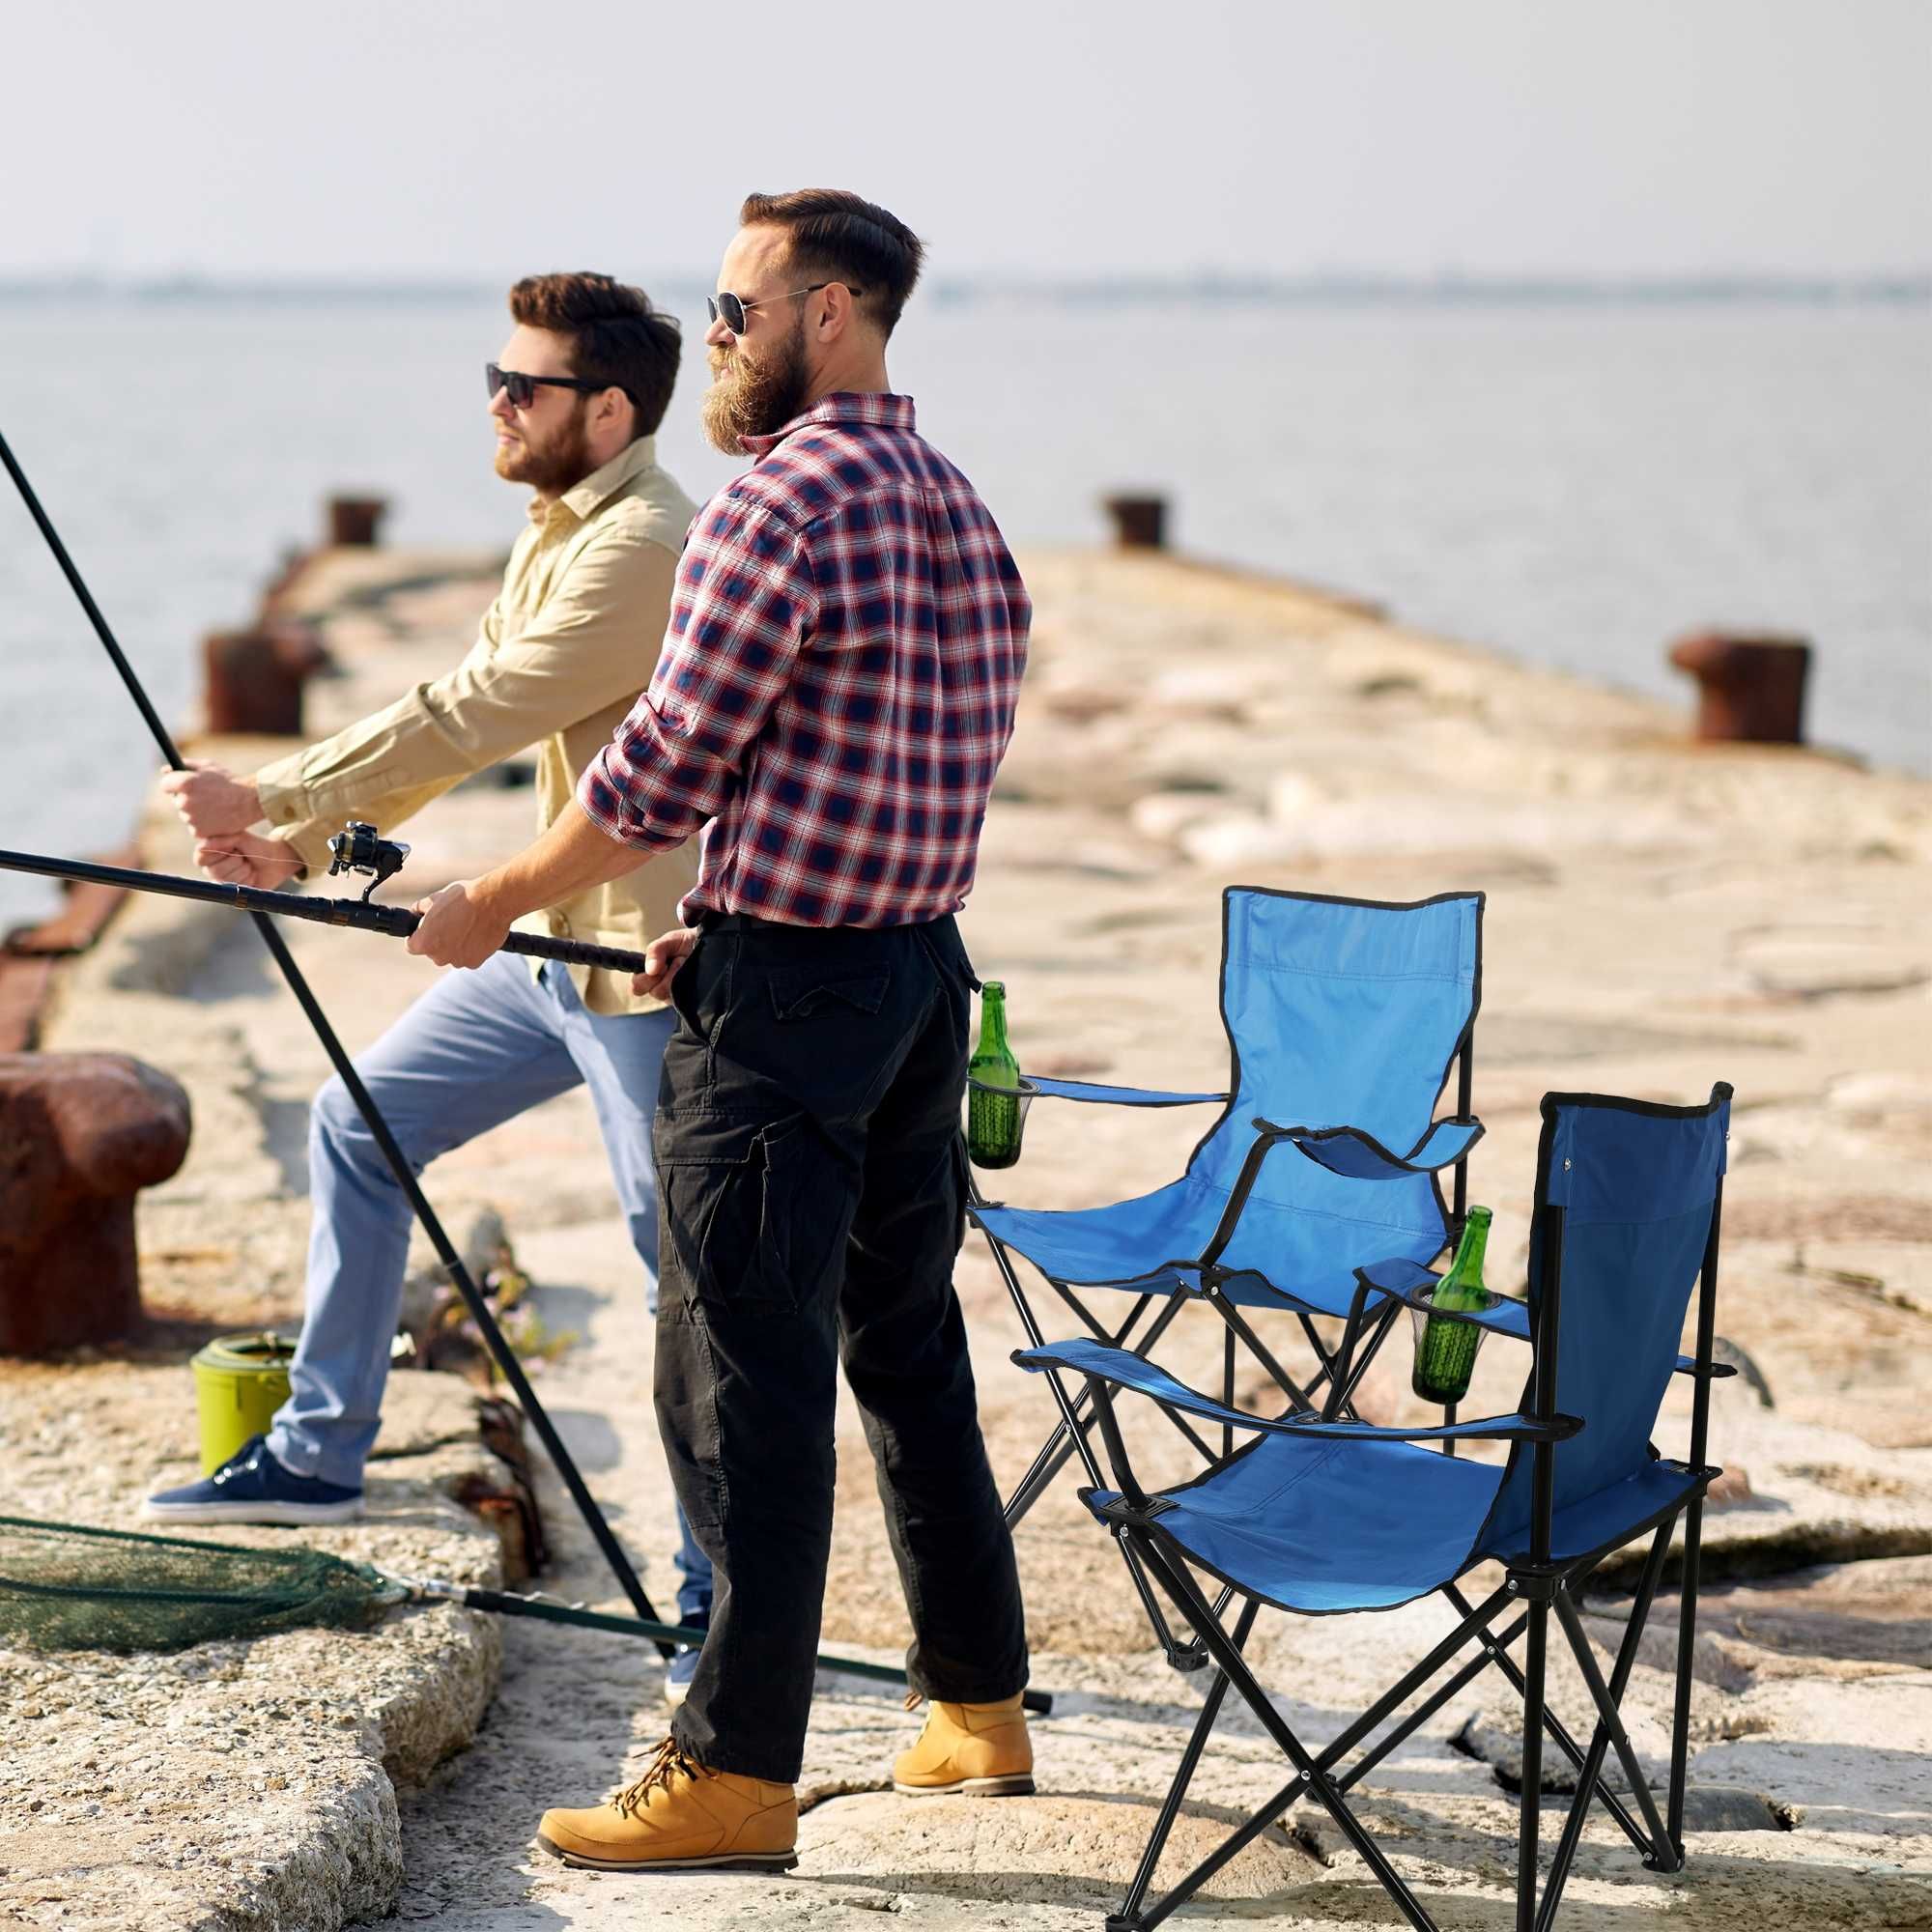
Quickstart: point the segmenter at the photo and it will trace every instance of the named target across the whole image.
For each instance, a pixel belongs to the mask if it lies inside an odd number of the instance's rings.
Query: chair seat
[[[1304,1439],[1266,1436],[1201,1479],[1159,1493],[1175,1505],[1152,1520],[1151,1532],[1215,1575],[1284,1609],[1312,1614],[1390,1608],[1437,1589],[1466,1567],[1501,1481],[1503,1468],[1402,1443]],[[1115,1499],[1109,1492],[1092,1496],[1090,1507]]]
[[[1616,1482],[1556,1509],[1551,1518],[1551,1551],[1556,1560],[1570,1560],[1616,1546],[1630,1539],[1644,1524],[1687,1500],[1697,1485],[1697,1478],[1678,1463],[1655,1462]],[[1487,1538],[1485,1553],[1505,1561],[1522,1556],[1528,1548],[1525,1528],[1497,1523]]]
[[[1171,1505],[1151,1521],[1152,1533],[1223,1579],[1286,1610],[1316,1614],[1392,1608],[1452,1581],[1479,1556],[1521,1557],[1523,1539],[1509,1533],[1483,1535],[1503,1477],[1503,1465],[1451,1457],[1413,1444],[1270,1435],[1194,1482],[1158,1492]],[[1560,1562],[1626,1541],[1639,1526],[1687,1498],[1697,1479],[1676,1463],[1654,1463],[1554,1513],[1550,1555]],[[1081,1492],[1095,1513],[1118,1497],[1114,1492]]]
[[[975,1207],[972,1217],[991,1236],[1020,1253],[1049,1278],[1077,1287],[1117,1289],[1136,1293],[1169,1294],[1197,1281],[1195,1262],[1211,1240],[1228,1204],[1226,1195],[1190,1175],[1146,1196],[1101,1208],[1071,1210],[1041,1210],[991,1206]],[[1365,1259],[1427,1263],[1442,1248],[1441,1229],[1308,1213],[1257,1198],[1251,1199],[1222,1265],[1243,1271],[1225,1281],[1229,1299],[1251,1309],[1298,1307],[1317,1313],[1346,1318],[1355,1292],[1354,1268]]]

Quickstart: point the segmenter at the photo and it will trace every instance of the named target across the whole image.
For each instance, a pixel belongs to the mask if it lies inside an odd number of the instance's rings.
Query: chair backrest
[[[1527,1287],[1532,1333],[1539,1336],[1551,1260],[1560,1255],[1557,1344],[1552,1406],[1583,1420],[1583,1431],[1554,1448],[1554,1507],[1560,1511],[1647,1467],[1656,1418],[1679,1354],[1689,1299],[1705,1258],[1725,1155],[1731,1088],[1719,1083],[1702,1107],[1677,1107],[1601,1095],[1555,1094],[1545,1096]],[[1519,1448],[1499,1492],[1486,1540],[1492,1548],[1527,1548],[1534,1457]],[[1528,1410],[1535,1383],[1534,1372],[1522,1405]]]
[[[1233,1188],[1253,1141],[1257,1115],[1284,1126],[1352,1126],[1365,1129],[1395,1153],[1406,1153],[1427,1131],[1453,1061],[1468,1037],[1479,1003],[1482,894],[1446,895],[1410,905],[1235,887],[1225,893],[1221,1009],[1233,1054],[1232,1103],[1193,1152],[1188,1174],[1225,1193]],[[1251,1203],[1401,1232],[1394,1245],[1378,1247],[1372,1233],[1361,1250],[1338,1257],[1347,1268],[1395,1252],[1433,1251],[1447,1231],[1442,1198],[1431,1176],[1367,1180],[1339,1176],[1285,1147],[1264,1164]],[[1280,1241],[1280,1216],[1249,1214],[1224,1260],[1269,1269],[1269,1245]]]

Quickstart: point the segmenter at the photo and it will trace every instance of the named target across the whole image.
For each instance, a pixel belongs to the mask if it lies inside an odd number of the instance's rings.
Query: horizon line
[[[926,291],[940,304],[1017,298],[1064,300],[1204,298],[1265,303],[1311,299],[1531,300],[1768,299],[1806,302],[1856,301],[1916,304],[1932,302],[1932,268],[1838,273],[1790,270],[1628,271],[1611,272],[1321,270],[1269,275],[1210,269],[1156,275],[1125,270],[1071,275],[1035,275],[1004,270],[933,278]],[[0,300],[86,298],[150,301],[320,299],[455,300],[500,297],[503,283],[481,276],[419,276],[346,273],[242,277],[193,270],[119,273],[83,270],[0,270]],[[677,271],[647,278],[663,290],[708,291],[711,279],[700,272]]]

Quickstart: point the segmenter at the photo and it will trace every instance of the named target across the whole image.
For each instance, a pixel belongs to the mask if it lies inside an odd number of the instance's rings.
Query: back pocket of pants
[[[811,1301],[824,1287],[832,1252],[850,1217],[838,1184],[836,1164],[804,1114],[777,1121],[711,1112],[660,1110],[652,1127],[664,1221],[660,1277],[665,1293],[686,1292],[714,1306],[792,1311]]]

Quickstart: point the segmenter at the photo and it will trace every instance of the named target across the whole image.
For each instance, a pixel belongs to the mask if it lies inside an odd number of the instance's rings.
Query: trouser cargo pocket
[[[803,1113],[776,1121],[706,1110],[659,1109],[652,1128],[663,1217],[661,1292],[667,1299],[680,1293],[713,1304],[795,1311],[823,1288],[836,1242],[842,1236],[843,1189],[838,1184],[833,1154]]]

